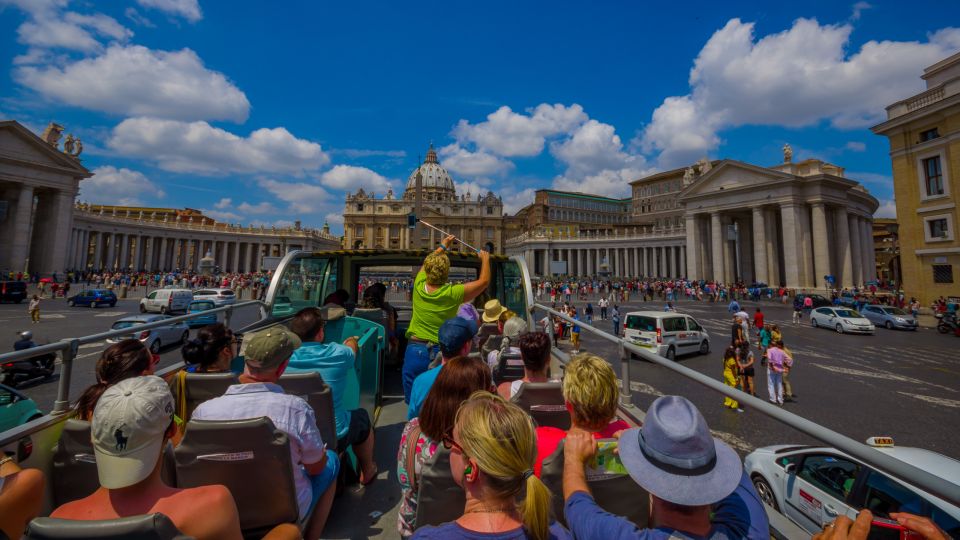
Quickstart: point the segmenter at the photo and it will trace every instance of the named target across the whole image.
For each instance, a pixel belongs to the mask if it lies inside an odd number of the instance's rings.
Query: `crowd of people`
[[[578,310],[571,299],[598,293],[599,319],[611,319],[617,332],[620,314],[617,303],[632,295],[659,296],[669,304],[680,296],[731,301],[731,343],[724,353],[724,382],[754,395],[755,357],[767,368],[769,400],[782,405],[792,394],[788,375],[794,363],[777,325],[766,323],[759,307],[751,318],[735,302],[747,289],[679,281],[538,284],[538,295],[549,294],[554,302],[562,302],[573,323],[559,324],[547,317],[541,331],[531,331],[524,318],[486,295],[491,277],[489,254],[481,252],[478,279],[465,283],[449,282],[451,236],[426,258],[409,287],[414,307],[408,328],[397,328],[396,311],[382,298],[385,290],[403,290],[404,284],[362,283],[360,309],[381,311],[392,345],[405,340],[401,377],[408,413],[397,450],[397,475],[402,494],[396,527],[402,539],[457,539],[770,538],[765,509],[734,449],[715,437],[695,404],[680,396],[659,396],[649,407],[643,424],[635,428],[618,416],[619,383],[608,361],[581,349],[579,321],[594,322],[593,306]],[[163,449],[182,440],[189,416],[182,403],[188,373],[236,373],[239,381],[219,396],[199,404],[189,418],[209,421],[267,417],[288,436],[299,520],[274,527],[265,538],[321,538],[336,492],[344,452],[350,447],[357,459],[360,488],[378,480],[374,425],[365,409],[348,409],[345,402],[346,381],[358,358],[358,337],[349,335],[340,344],[326,339],[325,327],[338,310],[311,307],[300,310],[287,325],[277,325],[244,335],[244,354],[240,356],[237,335],[220,323],[205,328],[181,347],[185,367],[163,379],[153,374],[160,360],[134,338],[107,347],[96,364],[97,383],[85,391],[76,405],[78,418],[90,420],[100,488],[90,495],[55,508],[51,516],[76,520],[109,519],[155,512],[165,514],[183,534],[200,539],[241,538],[238,507],[229,490],[217,484],[181,490],[164,484],[161,474]],[[40,512],[44,484],[42,472],[17,467],[11,458],[0,459],[0,528],[9,537],[19,537],[29,520]],[[418,524],[419,486],[436,453],[449,454],[449,475],[462,491],[464,505],[456,520],[437,525]],[[318,372],[332,393],[337,440],[325,440],[309,402],[282,389],[280,377],[289,372]],[[632,521],[604,509],[606,502],[592,493],[591,472],[599,464],[633,480],[632,496],[644,516]],[[569,428],[538,425],[516,399],[528,384],[548,385],[569,414]],[[854,521],[841,516],[817,536],[823,539],[866,538],[870,517],[867,511]],[[562,374],[551,372],[550,333],[568,334],[574,354]],[[894,513],[891,518],[931,540],[947,538],[928,518]],[[505,360],[517,356],[522,366],[522,377],[504,380]],[[558,462],[562,475],[555,489],[548,488],[547,463]],[[552,511],[554,498],[562,498],[562,517]],[[346,300],[335,292],[327,301],[342,306]],[[736,401],[728,398],[727,407],[742,410]]]

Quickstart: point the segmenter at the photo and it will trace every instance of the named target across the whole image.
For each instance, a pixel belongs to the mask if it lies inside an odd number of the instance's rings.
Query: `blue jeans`
[[[414,379],[419,375],[427,370],[430,363],[440,349],[435,345],[428,347],[423,343],[409,341],[405,350],[402,372],[402,383],[405,403],[409,404],[410,400],[410,395]]]

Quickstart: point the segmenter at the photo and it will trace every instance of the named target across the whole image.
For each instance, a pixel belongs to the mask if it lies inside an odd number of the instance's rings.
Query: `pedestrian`
[[[731,346],[725,350],[723,358],[723,380],[724,384],[732,388],[737,388],[737,375],[738,365],[736,357],[737,353],[735,347]],[[738,402],[729,396],[724,396],[724,406],[742,413],[743,409],[739,407]]]
[[[793,304],[793,315],[792,320],[794,325],[798,325],[802,320],[802,313],[803,305],[801,300],[799,297],[795,297]]]
[[[741,389],[745,392],[755,396],[754,380],[755,374],[755,358],[752,351],[747,347],[741,349],[737,362],[740,374]]]
[[[32,323],[40,323],[40,297],[35,293],[28,304],[28,312],[31,318]]]
[[[793,393],[793,389],[790,380],[790,374],[794,366],[795,360],[792,351],[783,346],[781,341],[781,348],[786,356],[782,378],[783,383],[784,399],[786,401],[795,401],[797,396]]]
[[[593,308],[591,303],[587,303],[587,305],[584,311],[587,323],[592,325],[593,321]]]
[[[600,320],[606,320],[607,318],[608,302],[606,298],[601,296],[598,302],[598,306],[600,309]]]
[[[790,360],[782,348],[782,341],[776,341],[771,344],[767,351],[768,358],[767,365],[768,393],[768,399],[772,403],[782,406],[784,402],[783,395],[783,382],[782,378],[785,367]]]
[[[571,345],[574,354],[580,354],[580,326],[575,322],[571,327]],[[577,308],[571,307],[568,315],[575,321],[579,322],[579,317],[577,313]]]
[[[764,315],[762,312],[760,307],[757,307],[753,318],[753,322],[757,335],[759,335],[759,333],[764,326]]]
[[[611,314],[611,318],[613,326],[613,336],[619,337],[620,314],[618,310],[618,306],[614,304]]]

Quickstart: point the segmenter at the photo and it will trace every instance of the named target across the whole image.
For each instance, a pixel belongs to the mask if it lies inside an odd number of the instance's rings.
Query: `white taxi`
[[[910,485],[895,479],[834,448],[802,446],[779,445],[759,448],[745,457],[744,466],[762,500],[810,533],[815,534],[841,514],[855,518],[860,509],[867,508],[876,516],[886,518],[892,512],[902,511],[927,516],[953,537],[960,535],[960,508]],[[921,448],[896,447],[890,437],[871,437],[866,443],[895,458],[960,485],[960,461]]]

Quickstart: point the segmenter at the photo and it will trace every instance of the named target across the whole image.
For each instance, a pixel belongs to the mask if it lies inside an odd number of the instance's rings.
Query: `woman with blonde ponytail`
[[[537,451],[534,422],[522,409],[499,396],[483,391],[475,393],[459,407],[453,431],[443,437],[442,442],[450,451],[450,467],[454,480],[465,490],[466,500],[463,516],[453,522],[434,527],[422,527],[415,532],[413,539],[436,539],[537,540],[564,540],[572,538],[567,531],[553,521],[550,516],[551,494],[546,487],[532,472]],[[517,499],[525,490],[523,501]]]

